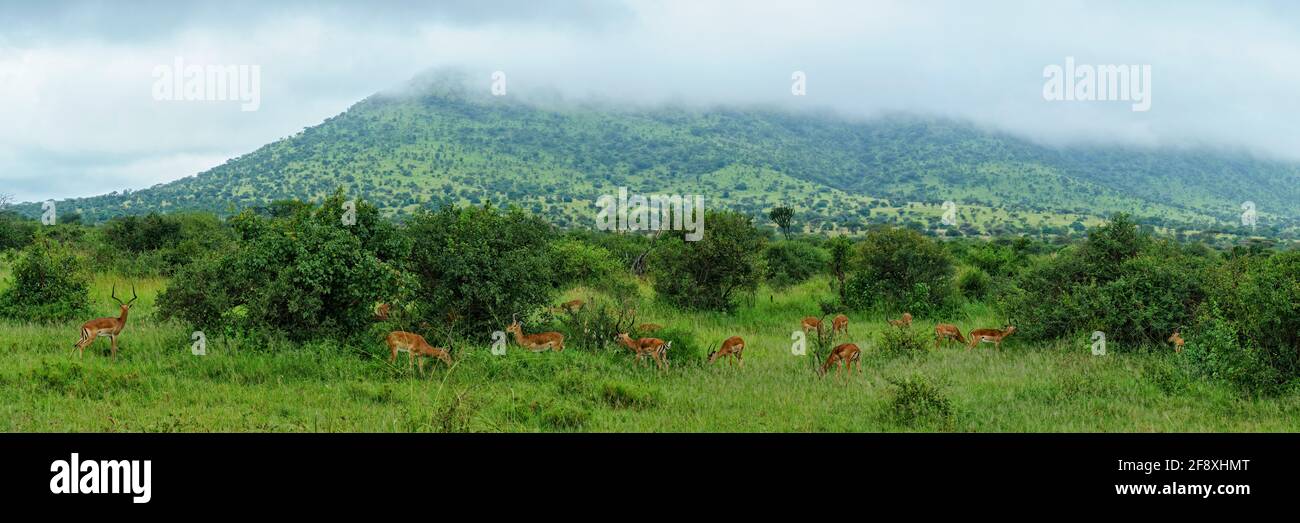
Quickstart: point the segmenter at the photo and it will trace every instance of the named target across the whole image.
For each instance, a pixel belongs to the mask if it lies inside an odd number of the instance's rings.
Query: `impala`
[[[110,337],[112,358],[115,359],[118,343],[117,339],[126,324],[129,310],[138,297],[132,284],[133,298],[124,303],[115,296],[115,284],[111,291],[111,297],[120,305],[120,315],[116,318],[111,317],[94,319],[83,324],[81,328],[79,341],[75,343],[73,347],[79,350],[79,357],[84,356],[84,349],[95,341],[99,337]]]
[[[891,325],[897,327],[904,328],[909,328],[912,322],[912,314],[905,312],[900,319],[896,320],[888,320]]]
[[[963,345],[967,345],[967,340],[962,334],[961,330],[955,325],[942,323],[935,326],[935,348],[938,349],[942,341],[946,340],[951,341],[956,341]]]
[[[385,302],[386,303],[380,303],[377,307],[373,319],[377,321],[387,321],[390,310],[390,304]]]
[[[1175,351],[1180,353],[1184,345],[1184,340],[1181,336],[1179,328],[1167,339],[1167,342],[1174,344]]]
[[[546,332],[527,335],[523,334],[521,325],[516,316],[506,330],[514,335],[515,340],[518,345],[526,349],[534,352],[538,352],[547,350],[560,351],[564,350],[564,336],[558,332]]]
[[[839,314],[834,317],[832,325],[832,338],[841,333],[848,334],[847,330],[848,326],[848,317],[843,314]]]
[[[634,340],[626,333],[620,333],[614,338],[619,342],[633,350],[636,355],[636,363],[639,367],[647,354],[656,362],[661,370],[667,369],[665,360],[666,352],[671,347],[671,343],[657,338],[642,338]]]
[[[713,363],[720,358],[727,358],[730,365],[734,365],[738,361],[743,368],[743,351],[745,347],[745,342],[740,336],[734,336],[723,341],[720,349],[710,353],[708,357],[708,363]]]
[[[820,335],[822,327],[822,321],[815,317],[805,317],[801,322],[801,328],[806,334],[808,331],[815,330]]]
[[[639,325],[636,332],[643,333],[651,333],[662,329],[661,325],[653,323],[644,323]]]
[[[995,344],[995,347],[1000,349],[1000,344],[1004,338],[1010,335],[1016,331],[1016,327],[1008,324],[1004,329],[1000,330],[996,329],[975,329],[970,332],[968,350],[972,349],[980,343],[985,342],[991,342]]]
[[[420,357],[419,366],[420,373],[424,374],[424,357],[432,357],[443,361],[448,367],[452,367],[452,361],[447,349],[431,346],[421,335],[403,331],[394,331],[386,336],[386,343],[391,350],[390,363],[394,363],[399,352],[406,352],[408,356],[408,370],[412,367],[416,358]]]
[[[846,363],[851,374],[856,363],[857,369],[860,373],[860,364],[861,352],[858,346],[852,343],[846,343],[834,347],[825,363],[819,369],[819,374],[824,376],[831,365],[838,363],[836,374],[838,378]]]
[[[584,300],[579,299],[575,299],[570,301],[563,303],[556,309],[559,311],[576,312],[582,309],[585,304]]]

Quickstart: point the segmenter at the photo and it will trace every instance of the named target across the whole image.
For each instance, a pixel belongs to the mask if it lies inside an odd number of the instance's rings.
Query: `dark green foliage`
[[[979,268],[971,268],[961,271],[957,279],[957,287],[965,298],[972,300],[981,300],[986,298],[993,284],[992,279],[985,271]]]
[[[771,243],[764,252],[766,275],[766,281],[773,287],[779,289],[785,288],[805,281],[812,276],[823,271],[831,256],[824,250],[806,242],[785,240]]]
[[[522,315],[549,305],[555,293],[555,260],[550,257],[550,243],[556,235],[553,227],[540,219],[514,209],[504,212],[489,206],[445,207],[433,212],[419,212],[408,221],[407,234],[413,245],[408,267],[418,280],[417,301],[424,310],[423,316],[431,323],[440,323],[450,316],[459,318],[453,330],[476,339],[487,339],[491,332],[504,329],[515,313]]]
[[[116,249],[137,253],[155,250],[177,243],[180,239],[181,227],[178,219],[151,213],[143,217],[127,216],[110,220],[102,227],[102,232],[108,245]]]
[[[924,354],[927,350],[933,347],[933,339],[927,332],[917,328],[908,327],[904,328],[891,326],[881,331],[879,341],[876,348],[881,353],[894,356],[912,356]]]
[[[39,237],[35,242],[23,250],[12,272],[12,280],[0,296],[0,315],[6,318],[24,321],[56,321],[89,319],[88,291],[89,282],[83,268],[83,263],[67,248],[59,242]]]
[[[667,352],[667,361],[673,368],[698,366],[704,363],[710,349],[700,344],[695,337],[693,332],[685,329],[668,326],[656,332],[643,335],[658,338],[673,344]]]
[[[564,238],[550,243],[548,256],[554,263],[555,286],[560,289],[583,285],[618,296],[635,294],[636,288],[629,270],[605,248],[570,238]]]
[[[103,241],[94,244],[95,266],[130,276],[173,275],[180,268],[192,262],[224,249],[233,239],[233,232],[214,215],[207,213],[186,213],[167,215],[152,213],[143,217],[130,216],[112,219],[99,228],[99,233]]]
[[[1137,230],[1136,225],[1124,215],[1117,215],[1111,222],[1090,231],[1089,238],[1080,246],[1067,249],[1032,266],[1017,281],[1018,290],[1008,300],[1006,312],[1025,337],[1032,339],[1060,338],[1080,332],[1103,331],[1114,348],[1126,349],[1163,342],[1177,328],[1190,323],[1195,309],[1205,298],[1203,279],[1209,259],[1186,253],[1177,245],[1155,241]]]
[[[684,240],[684,231],[671,231],[659,240],[652,251],[650,266],[654,279],[654,287],[660,297],[676,305],[690,309],[729,310],[734,307],[738,293],[755,291],[761,278],[760,264],[765,238],[753,225],[749,218],[736,213],[708,211],[704,217],[705,231],[702,240],[690,242]]]
[[[25,218],[13,211],[0,211],[0,251],[11,249],[21,249],[31,243],[39,226],[39,222]]]
[[[231,220],[241,237],[235,246],[216,255],[215,261],[200,263],[180,273],[159,298],[159,307],[165,317],[175,317],[205,328],[232,327],[282,336],[295,340],[326,338],[346,339],[364,332],[370,321],[372,307],[398,287],[399,272],[380,258],[381,253],[371,250],[388,246],[374,237],[395,238],[393,231],[376,232],[394,226],[378,217],[377,211],[367,203],[358,201],[356,225],[341,224],[327,199],[325,207],[308,207],[284,218],[265,218],[248,211]]]
[[[1249,394],[1255,394],[1276,392],[1280,384],[1278,371],[1269,365],[1268,355],[1259,349],[1249,337],[1243,337],[1239,327],[1223,318],[1218,308],[1211,306],[1199,315],[1194,326],[1187,334],[1183,355],[1191,369],[1201,376],[1226,382]]]
[[[852,271],[847,290],[850,305],[856,308],[883,306],[896,310],[906,310],[917,316],[925,316],[945,309],[953,304],[952,276],[954,271],[952,258],[940,244],[916,231],[898,228],[881,228],[870,232],[858,246],[856,255],[850,265]]]

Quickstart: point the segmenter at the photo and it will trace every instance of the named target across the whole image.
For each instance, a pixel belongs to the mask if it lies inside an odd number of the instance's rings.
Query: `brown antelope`
[[[111,297],[120,305],[120,315],[116,318],[111,317],[94,319],[83,324],[81,328],[79,341],[75,343],[73,347],[79,350],[79,357],[84,356],[84,349],[95,341],[99,337],[106,337],[110,338],[112,359],[114,359],[118,346],[118,337],[126,324],[129,310],[138,297],[132,284],[133,297],[128,301],[124,303],[115,296],[115,284],[111,291]]]
[[[819,374],[824,376],[831,365],[838,363],[836,374],[838,378],[846,363],[849,368],[849,373],[852,373],[855,363],[860,374],[860,364],[861,352],[858,346],[852,343],[846,343],[834,347],[825,363],[819,369]]]
[[[518,345],[526,349],[534,352],[538,352],[547,350],[560,351],[564,350],[564,336],[558,332],[547,332],[525,335],[519,322],[514,318],[512,323],[508,326],[506,330],[514,335],[515,340]]]
[[[563,303],[558,307],[552,310],[558,312],[576,312],[582,309],[585,304],[584,300],[579,299],[576,299]]]
[[[633,350],[636,356],[636,363],[639,367],[647,354],[656,362],[661,370],[666,370],[666,364],[665,359],[667,350],[671,347],[671,343],[657,338],[642,338],[634,340],[626,333],[620,333],[614,338],[619,342]]]
[[[721,348],[710,353],[708,357],[708,363],[713,363],[720,358],[727,358],[730,365],[734,365],[738,361],[743,368],[743,351],[745,347],[745,342],[740,336],[734,336],[723,341]]]
[[[841,333],[848,334],[847,327],[848,329],[848,317],[843,314],[839,314],[834,317],[832,325],[832,338]]]
[[[637,327],[637,333],[652,333],[661,329],[663,329],[661,325],[653,323],[643,323]]]
[[[1184,340],[1181,336],[1180,329],[1177,329],[1166,341],[1174,345],[1175,351],[1180,353],[1183,348],[1184,344]]]
[[[895,327],[904,328],[910,328],[912,321],[912,314],[905,312],[900,319],[896,320],[888,320],[890,324]]]
[[[1004,329],[1000,330],[996,329],[975,329],[970,332],[968,350],[976,347],[979,343],[986,342],[990,342],[994,343],[996,348],[1000,349],[1000,344],[1004,338],[1010,335],[1016,331],[1016,327],[1008,324]]]
[[[377,307],[373,319],[377,321],[387,321],[390,310],[390,304],[385,302],[386,303],[380,303]]]
[[[806,333],[813,330],[817,331],[820,337],[822,326],[822,321],[818,318],[809,316],[804,318],[801,322],[801,329]]]
[[[940,323],[935,326],[935,349],[940,348],[941,341],[956,341],[963,345],[967,345],[967,341],[960,330],[956,325]]]
[[[414,365],[414,361],[418,356],[420,373],[424,374],[424,357],[433,357],[442,361],[449,367],[453,366],[449,353],[446,349],[432,346],[419,334],[402,331],[394,331],[386,336],[386,343],[391,350],[390,363],[394,363],[399,352],[406,352],[408,356],[408,370]]]

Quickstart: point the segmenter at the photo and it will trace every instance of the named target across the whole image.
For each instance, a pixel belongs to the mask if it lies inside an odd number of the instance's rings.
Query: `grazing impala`
[[[909,328],[912,322],[912,314],[905,312],[900,319],[896,320],[888,320],[891,325],[896,327],[905,328]]]
[[[1179,328],[1167,339],[1168,342],[1174,344],[1175,351],[1180,353],[1184,345],[1184,340],[1181,336]]]
[[[725,340],[722,344],[720,349],[710,353],[708,357],[708,363],[713,363],[720,358],[727,358],[730,365],[734,365],[738,361],[743,368],[743,351],[745,347],[745,342],[740,336],[734,336]]]
[[[391,350],[390,363],[394,363],[399,352],[406,352],[408,356],[408,370],[413,365],[416,358],[420,357],[419,366],[420,373],[424,374],[424,357],[434,357],[444,362],[449,368],[453,364],[447,349],[432,346],[419,334],[402,331],[393,331],[386,338],[386,343]]]
[[[860,364],[861,352],[858,346],[852,343],[846,343],[834,347],[825,363],[819,369],[819,374],[824,376],[831,365],[838,363],[836,376],[838,377],[846,364],[848,365],[851,374],[856,363],[857,369],[860,373]]]
[[[947,340],[950,341],[956,341],[963,345],[967,345],[967,341],[958,327],[952,324],[944,324],[942,323],[935,326],[935,348],[939,349],[941,341]]]
[[[661,325],[653,323],[643,323],[637,327],[637,332],[642,333],[652,333],[661,329],[663,329]]]
[[[626,333],[620,333],[614,338],[619,342],[635,352],[636,356],[636,363],[639,367],[647,354],[656,362],[661,370],[666,369],[666,351],[671,347],[671,343],[657,338],[642,338],[634,340]]]
[[[970,332],[968,350],[972,349],[982,342],[990,342],[994,343],[996,348],[1000,349],[1000,344],[1004,338],[1010,335],[1016,331],[1016,326],[1008,325],[1003,330],[991,329],[975,329]]]
[[[843,314],[839,314],[834,317],[832,325],[832,338],[839,334],[848,334],[847,327],[848,329],[848,317]]]
[[[526,335],[522,333],[522,328],[516,317],[506,330],[514,335],[515,340],[518,345],[526,349],[534,352],[538,352],[547,350],[560,351],[564,350],[564,336],[558,332],[546,332]]]
[[[138,297],[132,284],[133,298],[124,303],[115,296],[115,284],[111,291],[111,297],[120,305],[120,315],[116,318],[111,317],[94,319],[83,324],[81,328],[79,341],[75,343],[73,347],[79,350],[79,357],[84,356],[84,349],[91,344],[99,337],[106,337],[110,338],[112,359],[115,359],[118,343],[117,339],[126,324],[129,310]]]

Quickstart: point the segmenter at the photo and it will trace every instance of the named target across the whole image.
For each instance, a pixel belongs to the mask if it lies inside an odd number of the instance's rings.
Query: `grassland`
[[[438,367],[422,376],[388,364],[379,336],[368,346],[307,345],[261,346],[213,335],[204,357],[191,354],[190,330],[182,325],[154,320],[154,300],[166,281],[135,281],[140,297],[129,320],[116,361],[109,359],[107,340],[101,340],[80,358],[70,350],[79,326],[74,323],[46,325],[0,322],[0,431],[483,431],[524,432],[547,431],[985,431],[1294,431],[1300,429],[1300,394],[1293,392],[1269,399],[1245,398],[1224,386],[1185,377],[1174,353],[1111,350],[1106,357],[1092,357],[1086,342],[1033,347],[1011,337],[999,352],[987,347],[970,351],[954,346],[911,356],[886,356],[876,349],[876,334],[887,326],[882,315],[851,315],[851,337],[866,351],[860,375],[818,378],[808,358],[791,355],[789,338],[800,316],[816,311],[816,297],[826,292],[826,280],[816,280],[781,294],[762,289],[750,304],[732,313],[682,313],[648,300],[638,306],[646,320],[693,331],[700,342],[713,344],[732,334],[748,340],[744,368],[678,360],[667,373],[634,367],[628,351],[531,353],[512,347],[505,356],[493,356],[486,346],[454,346],[456,365],[449,370]],[[951,416],[900,416],[895,379],[923,374],[951,404]],[[125,285],[126,280],[102,275],[95,279],[91,298],[103,315],[115,312],[108,297],[111,284]],[[984,306],[969,306],[954,320],[965,329],[1000,323]],[[934,324],[920,320],[913,328],[928,331]]]

